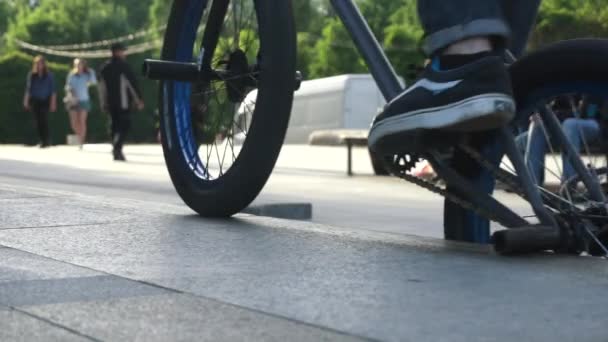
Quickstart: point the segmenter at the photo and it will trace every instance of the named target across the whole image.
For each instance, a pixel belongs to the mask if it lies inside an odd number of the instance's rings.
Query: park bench
[[[309,137],[309,144],[315,146],[346,146],[347,150],[347,175],[352,176],[352,150],[353,146],[363,146],[367,147],[368,143],[368,130],[358,129],[329,129],[327,130],[318,130],[311,133]],[[376,175],[386,175],[388,174],[380,161],[370,152],[370,157],[374,171]]]

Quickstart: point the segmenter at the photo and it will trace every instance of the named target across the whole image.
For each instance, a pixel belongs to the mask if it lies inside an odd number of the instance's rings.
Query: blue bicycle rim
[[[208,180],[208,173],[206,167],[201,160],[198,154],[198,145],[194,137],[192,126],[190,102],[191,90],[191,84],[187,82],[172,82],[173,90],[173,110],[177,135],[180,149],[187,164],[194,174],[201,179]],[[194,45],[196,40],[197,32],[202,16],[207,4],[207,0],[190,0],[187,5],[181,24],[182,25],[178,38],[175,60],[179,62],[192,62],[193,58]]]

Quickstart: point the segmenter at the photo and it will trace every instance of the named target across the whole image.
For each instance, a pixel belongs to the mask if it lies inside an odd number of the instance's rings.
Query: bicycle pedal
[[[492,235],[492,242],[497,253],[505,255],[513,255],[539,252],[547,250],[554,250],[559,249],[562,242],[561,232],[557,228],[549,226],[529,226],[525,227],[520,227],[498,231]]]

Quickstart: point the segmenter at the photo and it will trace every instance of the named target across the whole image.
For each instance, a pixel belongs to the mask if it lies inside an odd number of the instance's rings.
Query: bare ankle
[[[446,48],[443,52],[444,55],[467,54],[473,54],[490,51],[492,50],[492,43],[489,37],[474,37],[462,40],[452,44]]]

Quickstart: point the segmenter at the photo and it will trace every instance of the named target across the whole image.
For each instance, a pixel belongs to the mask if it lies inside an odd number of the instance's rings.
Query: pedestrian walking
[[[27,74],[25,93],[24,91],[23,105],[24,109],[33,113],[39,138],[41,148],[45,148],[51,145],[48,120],[48,112],[56,112],[56,99],[55,84],[53,75],[49,70],[46,61],[43,56],[38,55],[34,58],[31,72]]]
[[[89,86],[97,84],[97,81],[94,70],[89,69],[85,60],[76,58],[73,63],[73,68],[67,78],[65,89],[66,91],[66,96],[64,100],[67,109],[69,113],[71,127],[74,133],[78,136],[80,147],[85,143],[87,130],[87,117],[91,109],[91,105],[89,91]]]
[[[130,128],[131,122],[130,114],[133,107],[141,111],[144,107],[144,103],[142,99],[135,74],[126,61],[126,47],[119,43],[111,45],[112,58],[103,64],[100,71],[100,81],[99,85],[100,95],[103,110],[109,113],[111,117],[111,129],[114,160],[121,161],[126,160],[122,150],[127,135]]]

